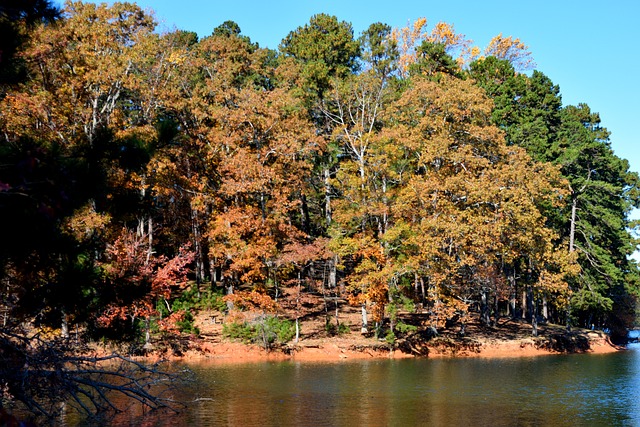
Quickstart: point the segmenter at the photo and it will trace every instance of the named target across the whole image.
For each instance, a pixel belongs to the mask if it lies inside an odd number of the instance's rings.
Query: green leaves
[[[370,304],[378,321],[385,315],[384,306],[400,298],[416,298],[443,315],[466,309],[491,295],[499,306],[527,287],[530,295],[556,296],[556,319],[567,301],[569,280],[575,293],[574,311],[584,322],[593,312],[602,319],[626,301],[640,279],[627,257],[634,247],[626,215],[640,200],[637,175],[628,172],[628,163],[613,155],[606,130],[586,105],[562,107],[559,88],[543,73],[519,74],[513,67],[526,65],[529,55],[518,39],[497,37],[486,52],[493,54],[462,69],[463,62],[480,54],[465,36],[454,33],[452,25],[440,23],[428,34],[425,18],[400,31],[375,22],[356,40],[351,24],[325,14],[316,15],[283,39],[279,52],[260,48],[228,20],[203,39],[183,30],[158,36],[153,20],[135,5],[120,2],[111,6],[68,2],[60,25],[34,27],[31,43],[22,55],[32,76],[1,99],[3,145],[0,151],[0,196],[12,202],[8,222],[24,225],[31,219],[35,230],[50,227],[52,252],[66,261],[68,267],[90,275],[92,284],[115,278],[126,288],[138,289],[148,315],[161,291],[150,285],[171,282],[172,271],[193,267],[198,285],[206,279],[260,291],[267,303],[291,279],[300,285],[313,264],[344,265],[342,276],[354,302]],[[131,231],[149,238],[129,274],[114,274],[107,258],[126,260],[126,254],[115,258],[106,248],[115,247],[122,229]],[[180,257],[180,246],[191,240],[195,258]],[[148,259],[164,260],[151,271],[144,271]],[[88,273],[97,265],[104,265],[105,277]],[[31,280],[45,284],[50,270]],[[34,248],[17,244],[23,258]],[[72,261],[81,255],[85,260],[77,270]]]
[[[305,85],[310,94],[322,98],[324,93],[330,86],[330,79],[334,77],[341,78],[345,77],[357,68],[356,58],[360,55],[360,45],[354,38],[351,24],[339,20],[334,16],[323,14],[313,15],[308,24],[289,33],[283,40],[280,46],[280,50],[283,54],[293,57],[301,63],[303,72]]]
[[[576,296],[572,297],[573,315],[583,322],[593,322],[596,317],[601,322],[611,321],[623,301],[626,305],[626,286],[629,282],[629,277],[638,275],[637,266],[627,258],[636,247],[629,230],[628,215],[632,206],[637,205],[637,174],[628,172],[628,162],[616,156],[611,149],[608,131],[600,125],[600,117],[585,104],[562,107],[559,89],[542,73],[534,71],[530,77],[516,73],[507,61],[491,57],[471,63],[470,73],[494,100],[496,106],[492,116],[494,122],[504,129],[509,143],[524,147],[535,160],[557,164],[570,187],[569,203],[560,209],[549,207],[544,208],[550,224],[563,239],[572,242],[582,271],[571,283]],[[637,278],[630,281],[637,284]]]

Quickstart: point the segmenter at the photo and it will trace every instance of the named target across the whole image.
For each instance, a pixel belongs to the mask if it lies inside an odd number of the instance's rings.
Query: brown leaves
[[[232,302],[235,308],[246,310],[257,310],[269,313],[275,313],[278,309],[277,303],[270,297],[261,292],[251,291],[238,291],[233,294],[225,295],[224,300],[228,302]]]

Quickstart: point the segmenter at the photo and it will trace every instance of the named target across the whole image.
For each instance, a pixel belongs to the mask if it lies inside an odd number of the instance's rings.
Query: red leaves
[[[107,327],[117,319],[123,320],[129,317],[146,317],[156,314],[155,303],[158,298],[170,299],[173,291],[183,288],[187,283],[188,266],[193,260],[194,254],[188,249],[189,245],[183,245],[176,256],[170,259],[164,256],[155,256],[149,244],[148,237],[126,229],[107,250],[108,261],[103,267],[111,287],[108,292],[114,294],[113,300],[106,308],[97,321]]]

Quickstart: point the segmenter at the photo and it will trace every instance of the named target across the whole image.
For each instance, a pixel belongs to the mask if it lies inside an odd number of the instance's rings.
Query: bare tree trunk
[[[151,216],[150,215],[148,219],[147,230],[148,244],[146,261],[148,264],[153,253],[153,225]]]
[[[325,268],[323,272],[322,289],[322,293],[324,306],[325,316],[325,326],[329,326],[328,306],[327,302],[325,281],[326,265],[325,263]],[[331,265],[329,265],[329,269],[331,270]],[[330,270],[329,275],[329,276],[331,275],[331,271]],[[331,280],[330,276],[328,280]]]
[[[3,319],[3,327],[6,327],[7,325],[8,320],[8,316],[10,308],[9,304],[7,302],[7,304],[4,309],[5,309]],[[10,292],[10,281],[8,277],[6,277],[5,280],[6,289],[5,304],[8,300],[8,299]]]
[[[303,193],[300,197],[300,210],[302,225],[302,230],[307,233],[311,233],[311,223],[308,206],[306,195]]]
[[[488,326],[490,323],[489,309],[488,300],[487,290],[485,286],[482,290],[481,299],[481,321],[483,324]]]
[[[326,225],[329,226],[332,220],[331,197],[330,173],[329,168],[325,168],[323,172],[324,178],[325,202],[325,215]]]
[[[537,305],[534,297],[533,290],[530,286],[528,289],[528,303],[529,313],[531,317],[532,333],[534,337],[538,337],[537,309]]]
[[[338,257],[334,255],[334,258],[330,260],[329,265],[328,287],[331,288],[335,288],[337,285],[337,269]]]
[[[577,207],[577,197],[574,196],[572,203],[571,215],[570,226],[570,234],[569,251],[570,253],[574,252],[575,248],[575,231],[576,227]],[[566,328],[569,333],[571,330],[571,303],[570,300],[567,307],[566,316]],[[582,189],[583,191],[586,186],[586,182]],[[590,172],[589,174],[588,181],[590,177]]]
[[[368,333],[368,323],[366,307],[366,303],[362,303],[361,308],[362,323],[361,332],[362,334]]]
[[[227,295],[231,295],[234,293],[233,280],[236,277],[232,277],[226,284],[226,293]],[[231,311],[234,307],[234,305],[232,301],[228,300],[227,303],[227,310]]]
[[[301,281],[301,272],[299,268],[298,273],[298,286],[296,298],[296,307],[295,330],[295,344],[298,344],[300,335],[299,315],[300,309],[300,303]]]
[[[150,320],[148,316],[146,317],[145,318],[145,343],[144,348],[149,348],[150,346]]]
[[[61,334],[62,338],[67,339],[71,336],[69,334],[68,321],[68,317],[65,309],[63,307],[61,310]]]
[[[205,274],[204,257],[202,245],[202,235],[200,228],[198,212],[192,207],[191,210],[192,230],[195,255],[195,273],[197,292],[198,297],[200,297],[200,286],[204,279]]]
[[[572,202],[571,215],[570,221],[569,252],[573,252],[575,248],[575,233],[576,227],[577,205],[577,198],[574,198]]]
[[[515,268],[512,273],[509,277],[510,287],[511,285],[511,291],[510,304],[509,304],[511,311],[510,315],[514,320],[516,317],[516,307],[517,293],[517,289],[515,273]]]

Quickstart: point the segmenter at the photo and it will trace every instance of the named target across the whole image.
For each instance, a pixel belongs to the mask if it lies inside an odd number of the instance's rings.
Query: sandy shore
[[[203,362],[218,364],[241,363],[252,363],[268,361],[332,362],[374,359],[398,359],[422,357],[429,358],[449,358],[453,357],[498,358],[532,357],[568,353],[605,354],[624,350],[624,348],[611,344],[606,335],[599,333],[589,333],[589,349],[574,351],[556,351],[541,347],[534,338],[524,338],[511,340],[481,339],[471,348],[453,350],[449,347],[435,344],[427,346],[428,355],[418,356],[395,349],[390,351],[384,343],[378,343],[370,339],[365,343],[360,339],[338,338],[322,340],[318,342],[308,342],[269,351],[255,345],[246,345],[238,342],[202,343],[195,348],[189,350],[180,355],[158,356],[172,360]]]
[[[232,363],[249,363],[267,361],[332,362],[353,360],[382,359],[473,357],[480,358],[501,358],[528,357],[574,353],[605,354],[625,349],[611,344],[608,336],[603,331],[575,328],[568,332],[565,326],[548,323],[538,325],[538,337],[533,337],[531,324],[522,319],[502,318],[491,326],[482,325],[478,319],[471,319],[465,323],[465,334],[461,337],[459,326],[441,330],[435,338],[426,336],[424,326],[411,334],[399,334],[392,350],[385,340],[377,339],[370,335],[365,336],[360,333],[359,322],[360,312],[358,307],[345,306],[341,310],[341,321],[351,326],[350,331],[340,335],[327,334],[324,314],[310,318],[301,323],[301,335],[298,343],[291,342],[268,351],[258,345],[250,345],[226,339],[222,322],[214,320],[221,317],[219,313],[201,313],[196,319],[196,325],[201,333],[197,336],[183,336],[172,344],[160,341],[143,359],[150,360],[172,360],[227,364]],[[408,314],[405,320],[408,324],[412,315]]]

